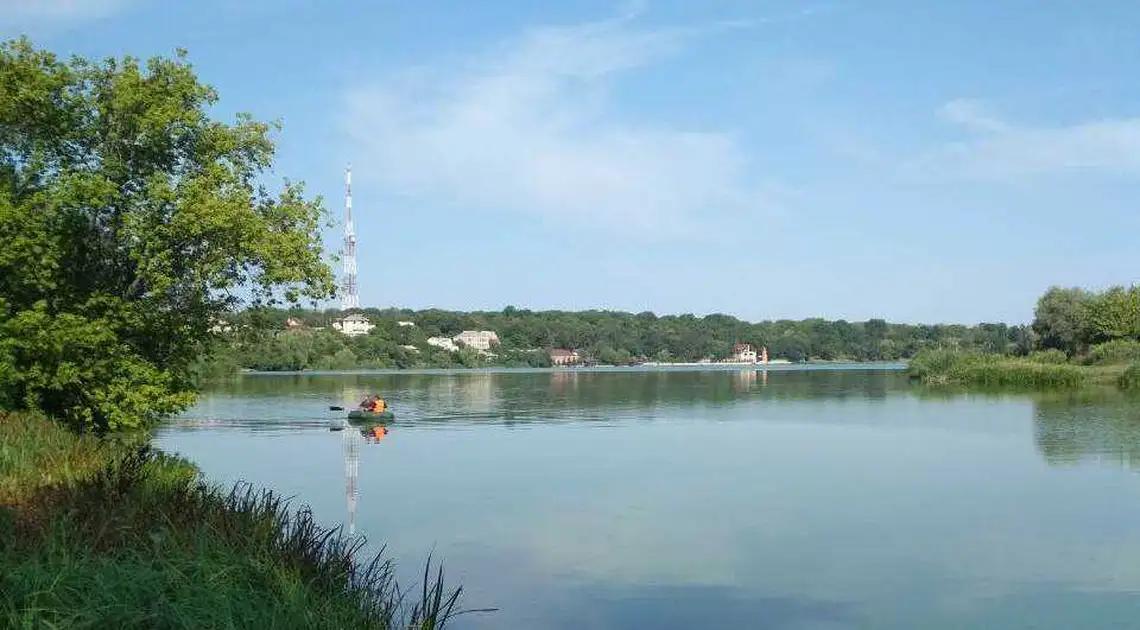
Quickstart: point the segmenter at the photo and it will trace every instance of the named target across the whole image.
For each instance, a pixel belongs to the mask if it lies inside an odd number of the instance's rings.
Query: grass
[[[1118,387],[1123,390],[1130,391],[1140,391],[1140,360],[1136,360],[1131,362],[1118,379]]]
[[[393,565],[379,554],[366,563],[357,558],[365,540],[343,536],[339,529],[320,528],[306,506],[293,511],[277,494],[242,484],[227,492],[203,482],[194,465],[133,440],[116,442],[76,436],[36,415],[0,413],[0,624],[10,628],[321,628],[438,629],[456,614],[461,589],[446,590],[441,569],[433,570],[429,557],[416,598],[409,598],[395,581]]]
[[[1129,340],[1115,340],[1092,346],[1083,358],[1085,363],[1091,365],[1124,365],[1136,361],[1140,361],[1140,342]]]
[[[1067,362],[1059,363],[1055,354],[1045,354],[1024,358],[966,353],[940,349],[921,351],[909,362],[907,370],[910,377],[927,385],[940,386],[967,386],[1038,390],[1061,389],[1077,389],[1088,386],[1118,384],[1126,366],[1118,365],[1085,366]]]

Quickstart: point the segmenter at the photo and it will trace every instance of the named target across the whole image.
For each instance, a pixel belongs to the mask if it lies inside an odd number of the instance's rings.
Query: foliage
[[[240,485],[227,494],[202,483],[192,465],[141,446],[115,445],[109,441],[76,436],[41,418],[21,415],[0,416],[0,469],[5,473],[0,500],[0,565],[0,625],[7,627],[114,627],[118,628],[197,627],[287,628],[439,628],[455,613],[460,590],[445,590],[441,573],[424,572],[424,586],[417,600],[407,600],[393,577],[393,565],[377,556],[370,564],[355,559],[365,543],[319,527],[306,507],[294,512],[278,496]]]
[[[924,383],[1036,388],[1074,388],[1086,384],[1115,382],[1120,388],[1134,387],[1131,374],[1113,367],[1140,360],[1140,287],[1112,287],[1100,293],[1079,288],[1051,287],[1039,298],[1032,327],[1037,347],[1020,359],[998,353],[981,354],[964,352],[960,349],[919,352],[909,364],[908,371],[913,378]],[[1100,367],[1081,367],[1078,362]]]
[[[324,260],[318,232],[324,212],[320,202],[305,200],[302,185],[288,182],[273,196],[257,181],[270,166],[274,150],[270,125],[241,114],[233,125],[212,120],[207,113],[218,102],[215,90],[199,81],[181,51],[172,59],[61,60],[23,39],[0,44],[0,337],[0,404],[44,411],[79,428],[105,430],[144,425],[189,403],[198,357],[209,350],[213,319],[237,306],[243,293],[254,304],[324,298],[332,293],[332,276]]]
[[[1140,360],[1140,341],[1117,339],[1091,347],[1086,359],[1086,363],[1107,365],[1128,363],[1132,361]]]
[[[897,361],[929,346],[974,349],[986,352],[1019,352],[1029,338],[1028,328],[1001,324],[915,326],[872,319],[866,322],[829,321],[820,319],[747,322],[721,313],[706,316],[638,314],[608,311],[531,311],[508,307],[501,311],[459,312],[438,310],[362,309],[375,327],[368,336],[346,337],[329,328],[342,312],[295,309],[253,309],[233,315],[229,321],[235,331],[228,335],[228,351],[242,368],[261,370],[325,369],[331,358],[348,349],[356,358],[356,368],[478,367],[483,366],[548,367],[550,348],[577,349],[585,361],[618,366],[645,361],[692,361],[729,356],[735,343],[750,343],[757,347],[768,347],[770,358],[794,361]],[[471,350],[452,354],[428,344],[427,339],[437,336],[451,337],[464,330],[495,330],[501,342],[490,357]],[[302,328],[285,330],[289,317],[304,323]],[[414,322],[412,327],[398,322]]]
[[[1136,360],[1131,362],[1119,378],[1118,384],[1121,389],[1132,391],[1140,391],[1140,360]]]
[[[1089,301],[1088,310],[1089,325],[1088,338],[1089,343],[1099,343],[1115,340],[1131,340],[1140,341],[1140,285],[1127,288],[1116,286],[1096,295]]]
[[[34,415],[11,414],[0,412],[0,499],[0,505],[12,505],[24,502],[45,488],[55,485],[69,485],[89,477],[103,467],[110,456],[112,443],[90,437],[78,437],[51,425],[44,418]]]
[[[1040,335],[1042,347],[1060,349],[1071,357],[1087,351],[1090,345],[1120,340],[1140,341],[1140,286],[1122,287],[1116,286],[1101,292],[1093,292],[1078,288],[1051,287],[1039,300],[1035,312],[1034,331]]]
[[[911,377],[927,383],[943,384],[947,382],[952,371],[959,367],[961,363],[968,358],[957,350],[943,349],[931,349],[918,354],[907,363],[907,372]]]
[[[1089,325],[1088,305],[1092,295],[1084,289],[1051,287],[1039,299],[1036,307],[1033,328],[1040,336],[1040,343],[1043,348],[1061,350],[1070,356],[1077,351],[1079,347],[1087,341]]]
[[[931,350],[921,352],[908,363],[908,372],[912,378],[929,385],[966,385],[1001,388],[1045,389],[1053,388],[1075,388],[1085,384],[1089,376],[1085,369],[1069,364],[1059,364],[992,355],[964,353],[951,350]]]
[[[1063,351],[1055,349],[1047,349],[1034,351],[1027,355],[1026,359],[1035,363],[1052,364],[1063,364],[1069,359]]]

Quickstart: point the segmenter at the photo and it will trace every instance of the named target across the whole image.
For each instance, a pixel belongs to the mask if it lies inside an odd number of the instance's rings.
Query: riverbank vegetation
[[[638,361],[688,362],[729,357],[738,342],[768,349],[770,358],[792,361],[895,361],[908,358],[925,347],[954,347],[987,352],[1028,353],[1032,334],[1028,327],[986,323],[974,326],[892,324],[880,319],[856,322],[817,319],[749,322],[727,315],[663,315],[606,311],[534,311],[510,307],[498,311],[460,312],[440,310],[360,309],[375,327],[367,334],[349,338],[331,327],[344,314],[337,310],[268,308],[252,309],[230,315],[219,329],[219,347],[211,364],[201,366],[205,375],[224,375],[240,369],[267,370],[330,370],[360,368],[549,367],[549,349],[564,348],[579,350],[583,361],[620,366]],[[426,342],[433,337],[452,337],[465,330],[494,330],[500,343],[489,355],[465,348],[453,353]]]
[[[440,572],[424,574],[425,583],[415,600],[406,599],[393,577],[393,566],[378,557],[368,563],[357,558],[364,539],[349,539],[317,525],[308,509],[292,510],[275,494],[240,485],[228,493],[204,483],[191,463],[150,449],[145,440],[81,437],[48,420],[33,415],[0,413],[0,592],[0,626],[12,628],[57,627],[172,628],[211,627],[262,628],[435,628],[454,613],[459,591],[446,592]]]
[[[321,301],[333,295],[334,282],[319,235],[327,216],[320,201],[306,198],[302,184],[285,180],[271,193],[275,126],[240,114],[232,124],[210,118],[219,98],[213,88],[200,82],[181,50],[174,58],[62,59],[21,39],[0,44],[0,547],[0,614],[7,627],[188,627],[393,628],[402,607],[387,564],[357,565],[359,544],[318,527],[306,510],[291,512],[274,494],[249,490],[226,494],[203,484],[190,464],[150,450],[148,429],[194,402],[202,361],[217,341],[210,329],[218,318],[239,308]],[[404,620],[420,628],[436,627],[456,603],[436,579]]]
[[[1005,353],[986,353],[960,348],[933,348],[920,352],[908,363],[908,373],[915,379],[930,385],[957,385],[1038,389],[1072,389],[1089,386],[1115,387],[1124,390],[1140,390],[1140,286],[1110,288],[1099,292],[1075,288],[1050,288],[1038,301],[1032,326],[1032,351],[1022,356]]]

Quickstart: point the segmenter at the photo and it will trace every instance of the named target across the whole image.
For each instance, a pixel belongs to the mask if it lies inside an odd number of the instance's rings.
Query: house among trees
[[[486,330],[482,331],[466,330],[452,338],[456,343],[482,351],[486,351],[490,350],[492,345],[499,345],[499,338],[495,332]]]
[[[367,317],[359,313],[353,313],[333,322],[332,327],[336,330],[348,336],[355,336],[368,334],[375,326],[370,321]]]
[[[223,319],[215,317],[211,319],[211,324],[210,332],[217,334],[232,332],[233,330],[233,326]]]
[[[460,349],[451,338],[439,336],[434,337],[427,338],[427,344],[436,347],[443,349],[450,352],[456,352]]]
[[[285,326],[286,330],[295,330],[306,327],[305,322],[295,317],[290,317],[285,321]]]
[[[563,366],[576,364],[580,362],[581,358],[579,354],[576,350],[562,349],[552,349],[549,353],[551,364],[555,366]]]
[[[755,347],[747,343],[736,343],[733,348],[733,353],[731,358],[731,362],[738,363],[757,363],[757,353]]]

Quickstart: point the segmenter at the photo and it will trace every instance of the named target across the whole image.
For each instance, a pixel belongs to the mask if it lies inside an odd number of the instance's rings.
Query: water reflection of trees
[[[904,375],[890,371],[752,370],[683,371],[679,370],[638,371],[604,371],[564,370],[548,372],[502,372],[331,374],[249,375],[213,386],[214,393],[243,396],[324,396],[352,404],[370,392],[378,392],[399,404],[429,403],[434,407],[450,406],[478,411],[517,407],[524,408],[573,406],[578,408],[674,406],[722,404],[753,398],[780,400],[817,399],[885,399],[889,393],[909,390]]]
[[[1048,464],[1056,466],[1072,466],[1084,463],[1097,463],[1140,470],[1140,398],[1105,393],[1047,397],[1035,401],[1035,419],[1034,436],[1036,448]]]

